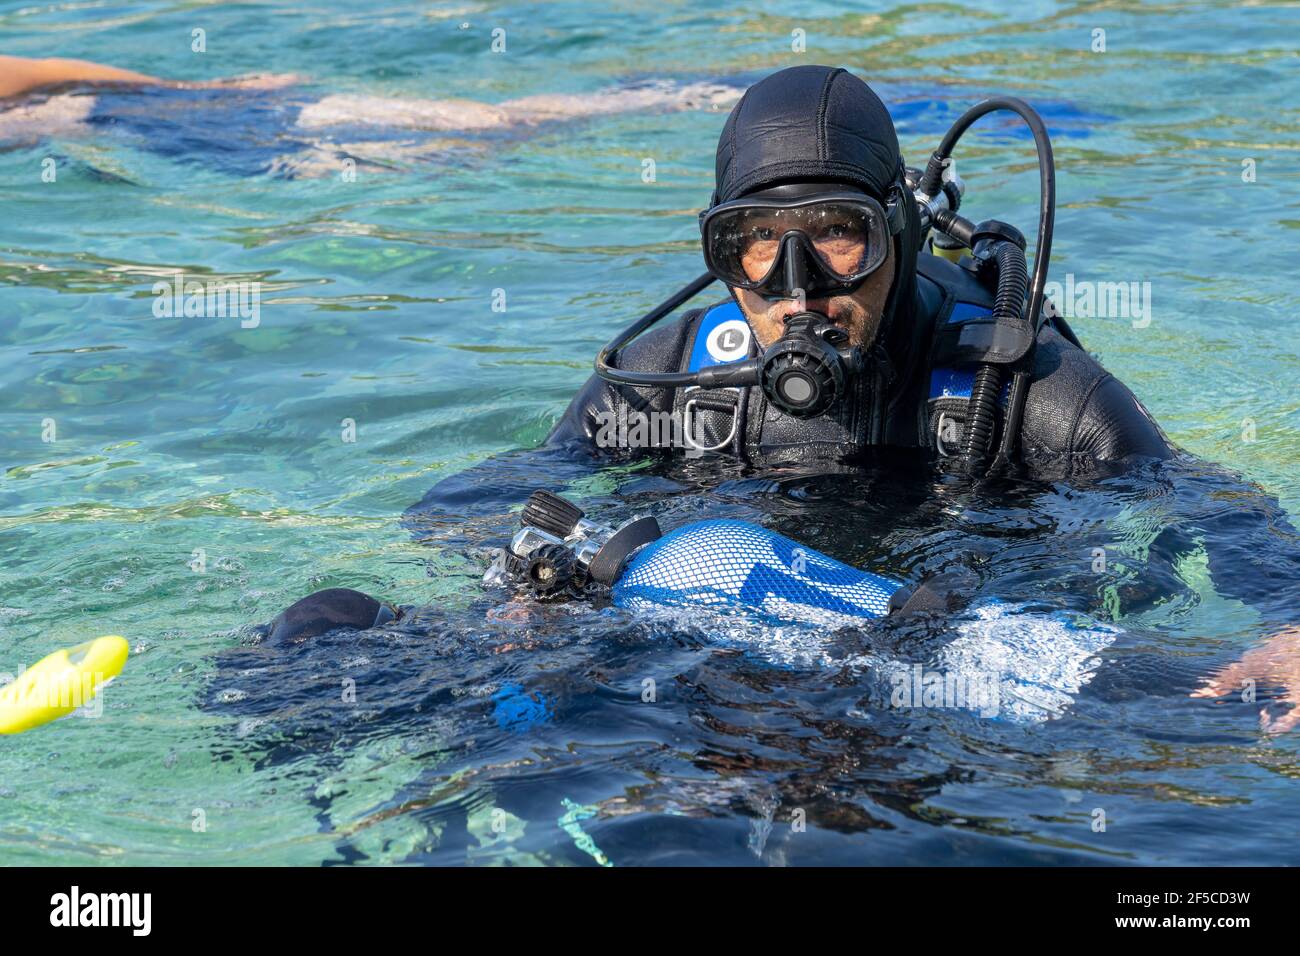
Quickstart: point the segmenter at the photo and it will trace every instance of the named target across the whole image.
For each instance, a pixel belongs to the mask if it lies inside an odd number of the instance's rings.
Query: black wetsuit
[[[692,438],[696,446],[713,447],[727,437],[735,414],[740,416],[733,440],[717,453],[732,455],[756,466],[794,464],[818,470],[852,467],[853,458],[873,445],[928,449],[937,459],[959,446],[965,398],[933,393],[936,371],[961,371],[945,361],[955,337],[943,334],[958,303],[975,308],[991,304],[991,293],[966,269],[933,255],[918,256],[914,302],[902,312],[908,327],[895,327],[897,343],[881,376],[864,375],[849,398],[825,416],[803,419],[787,416],[769,404],[758,387],[745,388],[743,399],[719,389],[693,393]],[[1021,433],[1022,458],[1031,477],[1067,477],[1120,468],[1136,460],[1168,458],[1172,452],[1161,431],[1131,392],[1049,320],[1040,333]],[[686,395],[680,389],[650,389],[615,386],[594,375],[577,395],[547,441],[558,446],[584,445],[618,455],[620,448],[601,449],[597,440],[602,422],[636,413],[666,412],[681,416]],[[684,370],[705,310],[699,308],[637,340],[619,356],[620,368],[642,371]],[[941,422],[952,424],[941,440]],[[877,388],[884,399],[873,400]]]
[[[907,377],[863,379],[848,400],[824,416],[799,420],[770,407],[759,388],[747,388],[738,402],[732,393],[695,392],[696,445],[717,446],[740,415],[732,442],[712,454],[733,456],[758,469],[775,466],[811,473],[854,469],[856,458],[878,444],[919,449],[937,458],[958,445],[965,399],[949,396],[931,397],[931,384],[946,352],[945,338],[939,333],[959,302],[980,308],[991,296],[965,269],[932,255],[919,257],[914,307],[906,311],[918,318],[906,337],[916,350]],[[1161,431],[1131,392],[1075,343],[1049,323],[1040,332],[1022,430],[1022,458],[1031,477],[1071,477],[1121,470],[1139,461],[1170,457],[1172,452]],[[577,394],[547,440],[549,455],[583,469],[590,467],[592,456],[633,457],[657,451],[645,448],[603,447],[598,440],[604,419],[659,412],[680,416],[686,399],[682,390],[619,387],[593,375]],[[392,618],[395,610],[357,592],[339,589],[310,596],[287,610],[272,625],[271,638],[292,641],[339,626],[367,627]],[[696,309],[642,337],[624,352],[619,366],[640,371],[676,371],[685,368],[707,309]],[[468,508],[470,497],[493,500],[470,480],[459,478],[442,483],[425,500],[436,499],[440,509]],[[938,441],[942,416],[955,423],[957,440]],[[670,442],[660,452],[671,456],[693,450]],[[488,476],[509,474],[499,465],[473,471]],[[877,387],[885,397],[881,403],[871,399]]]

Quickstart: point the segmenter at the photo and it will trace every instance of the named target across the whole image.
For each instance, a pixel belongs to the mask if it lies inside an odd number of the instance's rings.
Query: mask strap
[[[905,195],[899,183],[895,181],[890,190],[886,208],[886,215],[890,236],[896,236],[903,230],[906,221],[905,208]]]

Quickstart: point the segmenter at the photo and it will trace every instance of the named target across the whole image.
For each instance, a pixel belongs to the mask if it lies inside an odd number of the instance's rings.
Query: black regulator
[[[718,388],[760,386],[769,402],[788,415],[807,418],[825,413],[844,395],[854,375],[861,373],[864,363],[860,348],[850,346],[847,332],[820,313],[805,311],[793,314],[786,320],[783,335],[760,355],[741,361],[705,367],[696,372],[637,372],[616,368],[612,356],[654,323],[715,280],[707,273],[629,328],[601,351],[596,360],[596,372],[606,381],[640,387],[689,387]]]
[[[861,349],[849,347],[847,331],[830,323],[824,315],[804,311],[791,316],[786,322],[785,332],[759,359],[760,383],[769,402],[785,413],[797,417],[810,417],[825,413],[844,394],[851,377],[861,371],[863,363]]]

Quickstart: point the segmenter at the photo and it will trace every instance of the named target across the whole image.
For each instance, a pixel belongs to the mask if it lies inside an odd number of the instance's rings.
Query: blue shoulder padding
[[[724,322],[745,321],[743,314],[735,301],[730,301],[710,307],[701,319],[695,335],[691,353],[689,371],[695,372],[703,368],[742,360],[747,356],[741,355],[734,359],[724,360],[718,358],[709,351],[708,345],[710,338]]]
[[[959,301],[955,303],[946,321],[948,325],[959,324],[972,319],[992,315],[991,311],[987,305]]]
[[[937,368],[932,370],[929,396],[931,400],[951,397],[969,399],[973,385],[976,370],[972,365],[960,368]],[[1003,383],[999,401],[1005,404],[1009,397],[1010,376]]]
[[[929,397],[933,399],[953,397],[964,398],[969,398],[971,392],[975,372],[973,367],[932,369],[931,374]]]

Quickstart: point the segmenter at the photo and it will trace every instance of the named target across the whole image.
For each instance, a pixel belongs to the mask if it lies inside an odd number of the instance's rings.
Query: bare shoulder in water
[[[203,81],[176,81],[85,60],[62,58],[31,58],[0,55],[0,101],[22,98],[34,93],[47,93],[72,86],[81,87],[102,86],[116,88],[132,88],[155,87],[183,89],[246,88],[270,89],[279,88],[301,82],[301,78],[294,74],[253,74],[232,78]]]

